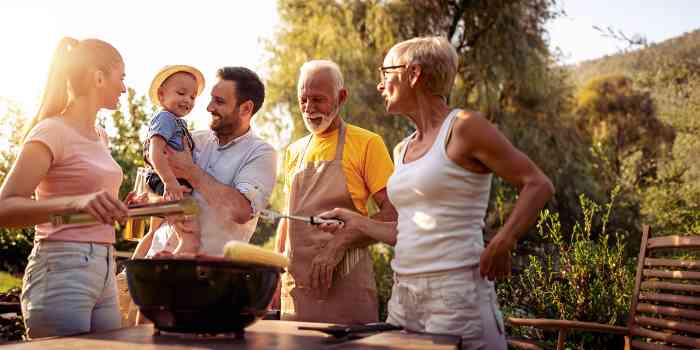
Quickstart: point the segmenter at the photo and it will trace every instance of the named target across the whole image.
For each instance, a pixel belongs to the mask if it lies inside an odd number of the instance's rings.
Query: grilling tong
[[[304,216],[288,215],[282,214],[271,210],[263,209],[260,211],[261,217],[270,220],[275,220],[281,218],[303,221],[312,225],[318,225],[326,223],[329,224],[343,225],[343,221],[338,219],[327,219],[321,218],[317,216]]]
[[[173,215],[177,214],[188,215],[195,215],[199,213],[199,207],[195,199],[188,197],[181,200],[142,204],[132,205],[128,207],[127,216],[130,218],[156,216]],[[92,224],[99,221],[88,213],[82,212],[72,212],[60,214],[51,215],[50,220],[53,225],[78,224]]]

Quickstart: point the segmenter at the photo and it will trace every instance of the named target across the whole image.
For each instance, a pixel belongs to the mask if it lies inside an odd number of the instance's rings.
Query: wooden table
[[[153,325],[143,325],[106,332],[66,337],[56,337],[0,346],[1,350],[18,349],[28,350],[81,349],[131,350],[141,349],[162,350],[201,349],[286,349],[292,350],[337,349],[401,349],[450,350],[460,348],[461,338],[454,336],[425,334],[394,331],[380,333],[352,341],[336,339],[320,332],[298,330],[298,326],[322,326],[326,324],[265,320],[261,320],[246,329],[245,339],[235,339],[231,336],[205,336],[170,334],[154,335]]]

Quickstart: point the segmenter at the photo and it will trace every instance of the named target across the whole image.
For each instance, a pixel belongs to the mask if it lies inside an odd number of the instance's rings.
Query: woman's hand
[[[511,273],[511,253],[515,245],[515,241],[511,238],[502,233],[499,233],[491,240],[482,253],[480,259],[480,273],[483,278],[490,280],[500,279],[509,276]]]
[[[319,214],[318,218],[340,220],[342,224],[332,223],[327,223],[319,224],[318,228],[326,232],[338,235],[345,235],[345,239],[352,242],[356,242],[363,237],[368,238],[391,245],[395,245],[397,235],[396,222],[387,222],[377,221],[350,210],[342,208],[335,208],[335,209]]]
[[[353,230],[357,228],[361,220],[366,220],[367,218],[357,213],[347,209],[341,208],[337,208],[322,213],[317,216],[323,219],[333,219],[340,220],[341,224],[331,223],[323,223],[318,225],[318,228],[325,232],[332,233],[336,233],[342,230]]]
[[[123,222],[127,215],[127,206],[104,190],[89,194],[78,196],[72,201],[69,204],[70,209],[78,211],[86,212],[93,216],[101,223],[109,225],[113,225],[115,221]]]

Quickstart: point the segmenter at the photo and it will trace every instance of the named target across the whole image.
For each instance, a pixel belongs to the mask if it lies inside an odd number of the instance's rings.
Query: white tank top
[[[395,169],[387,184],[389,198],[398,211],[398,233],[394,259],[391,264],[394,271],[400,274],[409,274],[434,272],[477,265],[484,245],[483,238],[484,218],[488,204],[492,175],[475,173],[467,170],[448,158],[446,151],[446,139],[460,110],[454,109],[446,117],[434,143],[428,152],[420,158],[407,164],[403,163],[407,145],[416,133],[403,140],[403,145],[395,158]]]

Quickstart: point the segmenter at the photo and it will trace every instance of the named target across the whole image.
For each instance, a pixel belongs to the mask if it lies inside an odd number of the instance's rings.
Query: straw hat
[[[197,90],[196,95],[199,96],[203,90],[205,83],[202,73],[196,68],[186,65],[168,65],[161,69],[156,75],[152,81],[149,92],[149,95],[153,104],[160,105],[160,102],[158,96],[158,90],[164,81],[173,74],[180,72],[186,72],[191,74],[196,78]]]

